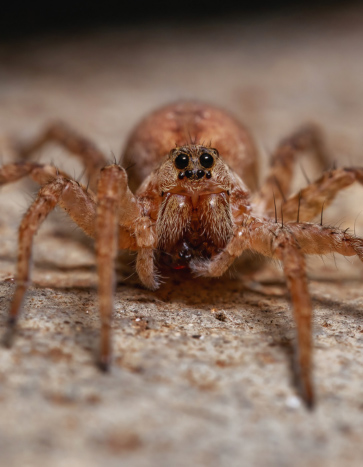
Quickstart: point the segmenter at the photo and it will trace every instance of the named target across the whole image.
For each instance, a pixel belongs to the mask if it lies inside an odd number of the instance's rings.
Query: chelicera
[[[323,255],[334,252],[347,256],[357,255],[363,261],[363,240],[345,231],[309,222],[320,213],[323,205],[327,207],[339,191],[357,181],[363,183],[363,168],[341,168],[328,171],[297,194],[290,194],[294,163],[301,152],[308,151],[313,153],[322,166],[326,165],[327,157],[320,132],[313,124],[303,127],[281,141],[272,155],[268,176],[257,190],[257,153],[252,137],[245,127],[226,111],[200,102],[177,102],[154,112],[141,121],[129,137],[122,160],[132,164],[128,172],[118,164],[107,165],[105,155],[88,140],[63,124],[52,124],[32,142],[19,144],[16,149],[21,161],[3,166],[0,171],[0,184],[7,184],[28,175],[42,187],[20,224],[16,290],[10,310],[5,344],[10,346],[29,279],[30,259],[34,234],[57,204],[90,236],[96,240],[95,244],[99,282],[98,286],[101,327],[100,367],[107,371],[111,356],[110,333],[115,279],[114,264],[118,249],[137,251],[136,270],[142,283],[151,290],[159,287],[158,264],[175,269],[189,269],[193,275],[218,277],[222,275],[240,255],[249,250],[281,261],[291,296],[297,333],[296,365],[302,397],[310,408],[314,402],[312,378],[312,309],[305,269],[305,254]],[[56,141],[81,159],[89,179],[89,188],[75,181],[71,177],[51,166],[32,162],[29,157],[47,141]]]

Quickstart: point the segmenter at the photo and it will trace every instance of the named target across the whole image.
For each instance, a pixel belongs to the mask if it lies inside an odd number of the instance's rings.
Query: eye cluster
[[[197,170],[190,170],[183,171],[190,165],[190,156],[185,153],[181,153],[176,156],[174,163],[177,169],[182,170],[178,175],[179,179],[183,179],[185,177],[190,178],[194,177],[200,180],[205,174],[207,179],[211,178],[211,171],[205,171],[201,169]],[[210,169],[214,163],[214,159],[212,155],[206,152],[205,152],[200,155],[199,160],[200,165],[205,169]]]

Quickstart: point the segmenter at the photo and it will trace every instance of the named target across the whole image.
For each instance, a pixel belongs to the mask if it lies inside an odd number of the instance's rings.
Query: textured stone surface
[[[33,280],[36,286],[29,289],[17,341],[11,351],[0,349],[0,465],[94,466],[99,465],[167,466],[172,465],[233,465],[316,466],[361,465],[363,428],[363,323],[361,283],[363,268],[357,261],[337,259],[338,271],[332,258],[310,262],[311,289],[314,305],[315,376],[318,405],[314,413],[308,413],[297,398],[291,371],[294,330],[280,271],[271,264],[255,278],[264,280],[264,289],[245,287],[237,272],[218,281],[194,280],[185,275],[169,278],[157,293],[141,289],[134,275],[124,283],[121,279],[129,274],[128,259],[118,267],[120,279],[115,298],[114,339],[114,363],[111,375],[100,374],[94,364],[98,340],[96,281],[92,243],[61,213],[53,214],[36,237]],[[30,136],[51,118],[61,118],[92,137],[105,152],[118,154],[132,125],[147,111],[172,99],[195,96],[230,108],[251,127],[262,150],[263,161],[278,139],[300,123],[312,119],[323,124],[334,159],[340,164],[361,164],[363,141],[363,63],[361,57],[363,9],[318,16],[198,26],[149,28],[99,32],[75,37],[50,38],[0,46],[0,137],[5,161],[11,157],[6,148],[9,135]],[[37,187],[24,181],[2,188],[0,195],[0,323],[2,328],[14,286],[13,278],[16,255],[16,228]],[[361,209],[362,189],[349,188],[325,214],[325,222],[352,227]],[[79,176],[82,167],[57,147],[43,149],[40,160],[54,160],[57,165]],[[363,217],[356,220],[357,233],[363,234]],[[314,167],[305,163],[309,178],[315,178]],[[304,183],[298,168],[296,186]]]

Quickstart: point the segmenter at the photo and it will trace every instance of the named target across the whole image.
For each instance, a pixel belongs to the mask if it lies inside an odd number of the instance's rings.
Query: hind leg
[[[279,143],[271,158],[270,169],[266,179],[261,188],[255,197],[254,202],[258,205],[257,212],[272,214],[274,209],[274,199],[279,202],[285,201],[289,194],[293,175],[293,171],[298,155],[302,152],[308,151],[312,152],[324,170],[328,164],[329,159],[325,147],[323,137],[320,130],[317,126],[310,124],[301,128]]]
[[[306,187],[298,193],[288,199],[282,206],[284,222],[294,221],[301,222],[309,221],[322,212],[322,209],[328,207],[340,191],[357,181],[363,185],[363,168],[339,168],[325,173],[315,182]]]
[[[73,180],[65,173],[60,171],[53,166],[29,162],[17,162],[19,163],[8,164],[0,168],[0,186],[16,181],[26,176],[28,176],[43,187],[50,183],[54,183],[57,179],[62,180],[67,184],[66,188],[59,199],[59,204],[84,231],[88,235],[94,238],[96,196],[84,186]],[[43,192],[39,191],[39,196]]]
[[[37,137],[30,141],[26,142],[14,142],[14,148],[20,159],[28,159],[34,153],[46,144],[50,142],[56,143],[63,147],[71,153],[78,156],[85,168],[86,174],[90,182],[90,186],[95,190],[100,169],[106,165],[106,158],[102,152],[94,145],[92,141],[76,132],[70,127],[64,123],[60,122],[53,122],[44,129]]]

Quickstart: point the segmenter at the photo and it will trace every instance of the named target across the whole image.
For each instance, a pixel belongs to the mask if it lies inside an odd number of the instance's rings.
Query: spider
[[[98,270],[98,288],[101,323],[99,364],[102,370],[108,370],[111,356],[110,332],[115,281],[115,259],[119,249],[137,251],[136,270],[143,285],[152,290],[159,288],[160,279],[156,265],[161,264],[174,269],[189,268],[194,275],[220,277],[246,249],[281,261],[291,297],[297,336],[296,366],[300,392],[308,407],[314,405],[314,393],[312,381],[312,309],[305,269],[305,255],[336,252],[346,256],[357,255],[363,261],[363,240],[342,230],[308,222],[321,212],[322,205],[328,206],[339,191],[356,181],[363,183],[363,168],[341,168],[330,170],[298,193],[290,196],[293,167],[300,152],[311,151],[322,165],[328,160],[320,130],[312,124],[302,127],[280,142],[272,155],[269,173],[261,187],[257,190],[257,151],[252,138],[246,128],[226,111],[204,103],[180,101],[156,110],[141,121],[131,134],[122,157],[122,161],[134,161],[128,172],[119,164],[106,165],[106,156],[89,141],[64,124],[58,122],[51,125],[32,142],[18,144],[17,149],[20,161],[3,166],[0,170],[0,184],[9,183],[28,175],[40,185],[38,196],[29,208],[20,224],[16,288],[10,311],[4,343],[10,347],[15,332],[17,320],[28,285],[33,237],[49,213],[59,204],[88,236],[94,237]],[[81,159],[89,180],[89,189],[52,166],[33,162],[28,157],[48,141],[56,142]],[[277,215],[276,205],[281,205],[281,216]]]

